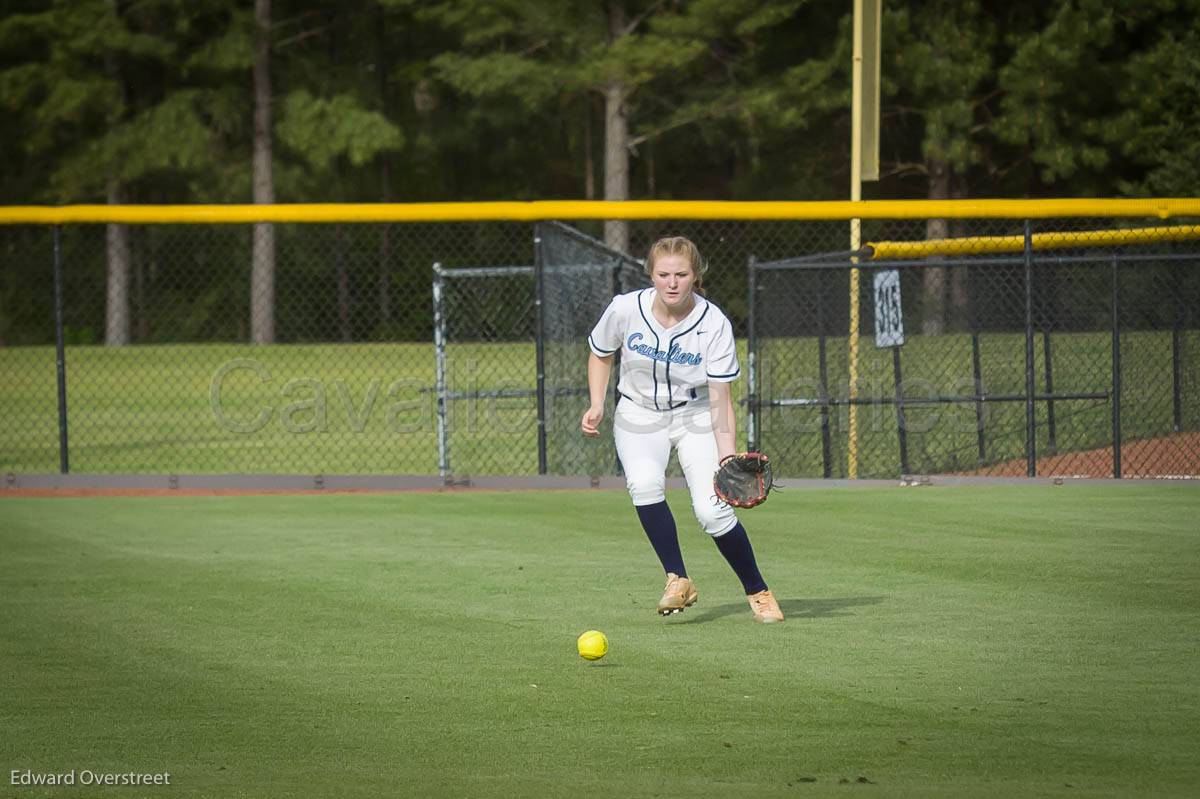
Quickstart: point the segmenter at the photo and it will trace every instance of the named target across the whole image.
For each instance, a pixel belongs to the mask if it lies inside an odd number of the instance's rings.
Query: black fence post
[[[910,474],[904,408],[900,350],[899,346],[892,346],[895,399],[901,471],[902,475]]]
[[[1054,393],[1050,330],[1042,329],[1045,381],[1045,388],[1047,396],[1047,422],[1048,432],[1047,451],[1051,454],[1057,453],[1056,435],[1055,402],[1053,398]]]
[[[440,263],[434,263],[433,268],[434,276],[432,284],[435,362],[435,386],[437,418],[438,464],[440,476],[444,479],[450,476],[447,382],[446,367],[447,363],[446,350],[445,275]]]
[[[60,473],[69,474],[68,404],[67,399],[63,299],[63,281],[61,251],[61,230],[57,224],[53,229],[53,258],[56,359],[59,435]]]
[[[1115,254],[1112,259],[1112,379],[1112,404],[1113,470],[1113,477],[1118,479],[1122,478],[1121,447],[1122,440],[1121,425],[1121,393],[1122,389],[1121,374],[1119,260]]]
[[[825,284],[828,271],[823,269],[818,272],[818,358],[819,378],[818,395],[820,403],[820,412],[822,441],[822,461],[823,477],[828,478],[832,476],[832,451],[830,421],[830,408],[828,382],[826,324],[824,312],[826,296]]]
[[[538,474],[545,475],[548,471],[546,425],[544,327],[544,275],[540,223],[535,223],[534,230],[535,323],[536,367],[537,422]]]
[[[972,363],[974,382],[976,429],[977,439],[977,466],[982,466],[986,460],[986,448],[983,388],[981,364],[980,339],[978,329],[972,331]]]
[[[747,260],[747,289],[748,293],[747,346],[747,450],[758,451],[761,439],[759,398],[757,382],[758,378],[756,319],[757,311],[757,279],[756,258],[752,253]]]
[[[972,289],[968,295],[969,326],[971,331],[972,361],[977,447],[977,466],[982,466],[986,459],[986,447],[982,373],[981,364],[980,333],[981,325],[975,296],[976,292]],[[974,287],[975,267],[966,266],[968,277],[968,286]]]
[[[1036,424],[1034,398],[1035,393],[1034,343],[1032,304],[1033,293],[1032,278],[1032,221],[1026,218],[1024,234],[1025,296],[1025,354],[1026,388],[1025,392],[1026,408],[1026,446],[1027,476],[1031,477],[1036,476]]]
[[[1173,431],[1179,433],[1182,429],[1182,410],[1181,335],[1183,324],[1184,310],[1182,268],[1180,262],[1173,265],[1173,273],[1175,281],[1174,302],[1175,310],[1172,329]]]
[[[821,404],[820,410],[821,418],[821,474],[825,477],[833,477],[833,442],[829,430],[829,362],[826,347],[826,318],[824,311],[827,293],[826,286],[829,269],[817,270],[817,397]]]
[[[823,331],[818,336],[819,395],[822,442],[822,463],[823,477],[828,478],[832,476],[832,453],[830,415],[830,405],[827,378],[827,346],[826,337]]]

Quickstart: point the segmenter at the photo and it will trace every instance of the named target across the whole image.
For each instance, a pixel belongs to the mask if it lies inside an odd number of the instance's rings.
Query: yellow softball
[[[586,660],[594,661],[604,657],[608,650],[608,640],[602,632],[595,630],[589,630],[580,635],[577,641],[577,647],[579,655]]]

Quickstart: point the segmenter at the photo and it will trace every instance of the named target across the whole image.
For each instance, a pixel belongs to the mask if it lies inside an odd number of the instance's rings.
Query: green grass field
[[[779,626],[755,626],[733,575],[686,513],[686,497],[674,494],[685,555],[702,594],[698,606],[668,621],[654,615],[662,577],[623,493],[608,492],[54,499],[0,498],[0,796],[308,797],[313,796],[947,796],[1194,796],[1200,787],[1200,684],[1196,679],[1200,492],[1186,484],[793,489],[745,516],[762,566],[789,619]],[[171,772],[171,788],[37,789],[8,786],[11,771]],[[596,664],[576,657],[574,638],[591,627],[608,633],[612,652]]]

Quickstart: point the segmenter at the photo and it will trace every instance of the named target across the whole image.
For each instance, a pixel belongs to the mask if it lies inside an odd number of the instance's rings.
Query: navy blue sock
[[[758,569],[754,553],[747,534],[739,521],[732,529],[714,539],[718,549],[733,569],[742,583],[745,593],[749,595],[766,590],[767,586]]]
[[[651,505],[635,506],[643,528],[662,565],[665,572],[672,572],[682,577],[687,576],[679,544],[675,521],[665,500]]]

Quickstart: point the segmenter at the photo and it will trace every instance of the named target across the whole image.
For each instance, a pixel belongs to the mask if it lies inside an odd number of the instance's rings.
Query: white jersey
[[[651,312],[656,290],[649,288],[615,296],[589,336],[589,346],[597,356],[606,357],[620,351],[619,393],[641,406],[657,410],[671,410],[695,401],[707,401],[707,383],[712,382],[732,382],[740,373],[732,325],[721,309],[698,294],[694,294],[695,306],[685,319],[669,328],[661,325]]]

